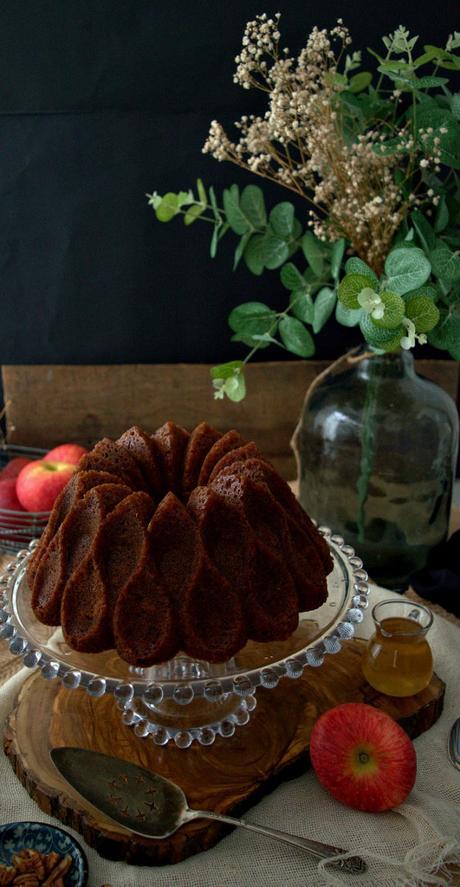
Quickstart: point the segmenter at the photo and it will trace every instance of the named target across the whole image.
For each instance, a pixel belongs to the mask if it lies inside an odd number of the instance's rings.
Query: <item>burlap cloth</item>
[[[398,811],[382,814],[364,814],[345,808],[324,792],[311,771],[299,778],[283,784],[251,810],[247,818],[263,824],[348,848],[365,856],[370,864],[368,874],[360,876],[345,876],[328,871],[305,852],[238,828],[212,849],[177,865],[160,868],[142,868],[106,861],[85,845],[89,861],[89,886],[94,887],[109,884],[113,887],[260,887],[288,885],[294,887],[353,884],[357,887],[448,884],[454,875],[454,865],[460,863],[460,774],[447,762],[446,747],[449,728],[460,712],[460,629],[437,615],[430,633],[436,669],[447,685],[444,713],[435,726],[415,741],[418,763],[416,786],[409,799]],[[16,778],[6,757],[0,754],[0,824],[18,820],[39,820],[50,823],[57,822],[42,813]],[[0,722],[8,715],[22,682],[29,672],[23,669],[5,682],[0,691]],[[359,631],[364,636],[371,634],[370,611]],[[372,602],[391,596],[389,592],[376,589],[372,590]]]

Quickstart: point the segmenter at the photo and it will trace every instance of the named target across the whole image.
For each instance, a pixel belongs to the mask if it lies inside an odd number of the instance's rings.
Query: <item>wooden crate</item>
[[[8,442],[47,447],[72,440],[87,446],[104,436],[116,437],[129,426],[137,424],[149,432],[169,419],[190,428],[204,419],[222,431],[236,426],[245,438],[254,440],[285,477],[295,477],[295,463],[289,444],[308,387],[316,376],[329,364],[325,361],[256,362],[247,368],[248,396],[239,404],[213,399],[208,364],[76,366],[60,365],[3,366],[3,380]],[[459,364],[449,361],[417,361],[417,371],[441,385],[456,400],[458,391]]]

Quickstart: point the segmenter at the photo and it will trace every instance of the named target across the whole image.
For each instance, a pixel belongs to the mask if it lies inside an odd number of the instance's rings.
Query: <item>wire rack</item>
[[[29,544],[32,540],[40,537],[48,521],[50,512],[29,512],[8,510],[0,507],[0,552],[15,554]],[[44,449],[12,445],[3,443],[0,449],[0,471],[4,468],[11,459],[21,456],[32,460],[41,458],[48,452]]]

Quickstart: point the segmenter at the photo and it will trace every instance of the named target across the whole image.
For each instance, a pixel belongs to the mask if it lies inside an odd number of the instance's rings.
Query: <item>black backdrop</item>
[[[379,44],[381,36],[403,22],[424,41],[441,44],[456,27],[455,3],[440,2],[427,14],[418,0],[378,2],[371,0],[285,0],[274,5],[263,0],[65,0],[3,0],[0,7],[0,284],[2,291],[2,325],[0,363],[62,363],[214,361],[236,356],[236,346],[230,345],[226,318],[231,307],[246,299],[264,299],[275,306],[284,304],[276,273],[255,279],[244,267],[231,274],[231,238],[224,240],[217,261],[209,258],[207,225],[199,223],[186,230],[179,219],[161,226],[147,205],[144,192],[174,190],[193,185],[197,175],[216,186],[251,180],[228,164],[219,164],[200,152],[211,118],[228,124],[254,105],[253,95],[232,84],[232,74],[244,24],[257,13],[282,11],[282,30],[290,49],[298,49],[312,25],[331,26],[340,14],[351,27],[357,47]],[[331,356],[343,349],[346,333],[330,324],[318,339],[319,356]],[[282,191],[274,189],[275,199],[282,199]]]

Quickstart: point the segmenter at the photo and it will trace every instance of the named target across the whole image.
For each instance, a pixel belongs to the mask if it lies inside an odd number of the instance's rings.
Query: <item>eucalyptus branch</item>
[[[317,334],[332,315],[344,326],[359,325],[368,346],[387,352],[427,342],[460,359],[460,216],[456,170],[460,169],[460,97],[448,91],[446,71],[460,70],[460,34],[450,35],[444,50],[429,45],[417,56],[417,39],[401,26],[383,39],[386,55],[368,50],[377,61],[379,75],[372,89],[373,73],[362,69],[361,52],[345,53],[352,40],[341,19],[332,30],[314,28],[297,57],[280,48],[279,14],[269,19],[264,13],[246,25],[242,48],[236,59],[235,84],[264,92],[268,104],[264,115],[244,115],[235,125],[239,136],[234,142],[219,123],[213,120],[203,151],[219,161],[229,161],[252,176],[272,182],[298,197],[304,213],[286,199],[267,209],[262,189],[255,184],[225,187],[221,200],[198,179],[195,191],[147,195],[159,221],[167,222],[180,215],[187,226],[200,219],[212,225],[210,253],[213,258],[226,231],[237,237],[233,269],[242,262],[256,275],[279,270],[281,284],[290,292],[286,309],[276,312],[261,302],[246,302],[233,310],[228,320],[236,341],[249,347],[244,358],[212,369],[215,396],[240,400],[245,395],[244,368],[260,349],[274,344],[302,358],[314,355],[313,334]]]

